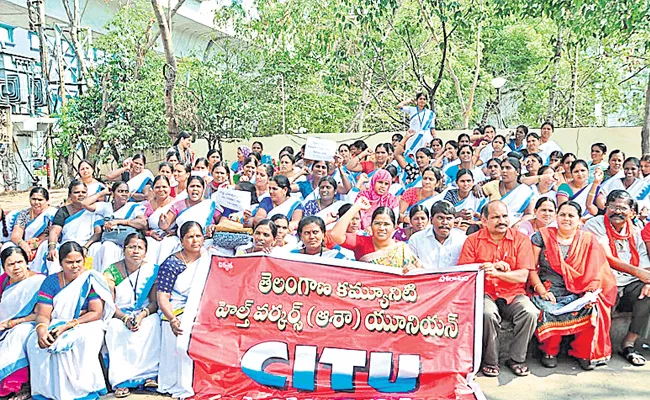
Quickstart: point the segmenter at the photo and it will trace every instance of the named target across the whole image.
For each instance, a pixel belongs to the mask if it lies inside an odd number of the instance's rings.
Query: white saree
[[[130,179],[127,183],[130,192],[135,193],[142,193],[145,187],[152,184],[154,177],[151,171],[144,169],[141,173]]]
[[[201,269],[205,269],[205,264],[211,263],[211,256],[209,252],[205,252],[199,259],[192,263],[186,265],[185,270],[177,276],[170,299],[171,306],[174,313],[181,321],[181,328],[184,333],[178,337],[172,332],[169,321],[163,317],[162,328],[162,337],[158,386],[158,392],[170,394],[174,398],[184,399],[195,395],[192,386],[194,364],[187,351],[188,338],[191,333],[191,328],[193,321],[187,320],[184,313],[185,306],[191,291],[196,273]]]
[[[159,226],[160,216],[163,214],[168,212],[174,202],[172,202],[166,206],[158,207],[148,218],[148,222],[149,228],[161,236],[164,232]],[[152,263],[157,264],[158,256],[160,252],[161,246],[162,241],[159,241],[147,235],[147,260]]]
[[[152,314],[142,320],[139,329],[134,332],[128,329],[121,320],[114,318],[108,321],[106,332],[106,345],[110,362],[109,371],[109,381],[113,389],[122,387],[135,388],[143,385],[146,379],[156,379],[158,372],[161,337],[161,322],[158,314]],[[138,312],[149,305],[148,295],[154,285],[158,270],[158,266],[154,264],[145,262],[136,273],[132,273],[115,287],[115,305],[124,313]]]
[[[292,197],[288,197],[283,203],[276,206],[266,214],[269,219],[275,215],[281,214],[287,217],[290,222],[294,212],[302,205],[301,201]]]
[[[534,192],[528,185],[520,184],[519,185],[504,195],[500,200],[507,205],[509,213],[510,226],[512,226],[522,218],[526,210],[533,200]]]
[[[81,324],[63,333],[50,348],[41,349],[38,344],[38,336],[34,331],[30,336],[27,343],[27,352],[30,366],[30,380],[33,399],[52,399],[59,400],[82,399],[97,399],[107,392],[99,359],[99,353],[103,343],[106,322],[111,318],[115,310],[112,294],[103,276],[95,271],[86,271],[62,289],[53,299],[53,308],[49,329],[59,326],[79,317],[82,306],[92,287],[104,304],[102,318],[93,322]]]
[[[212,223],[217,206],[216,202],[212,199],[206,199],[199,203],[185,209],[178,214],[175,221],[177,228],[177,235],[180,234],[180,228],[185,223],[191,221],[199,223],[205,233],[206,227]],[[181,250],[180,240],[178,236],[166,236],[159,244],[159,249],[156,264],[160,265],[172,254]]]
[[[0,322],[4,322],[10,320],[27,316],[33,312],[36,303],[38,291],[46,276],[38,274],[32,276],[5,288],[0,299]],[[28,366],[28,362],[25,345],[29,336],[33,329],[34,323],[22,323],[11,328],[0,332],[0,366],[0,383],[8,376],[19,370]]]
[[[96,214],[103,218],[118,219],[123,219],[128,220],[136,218],[144,214],[144,206],[140,203],[132,202],[128,202],[114,212],[112,204],[103,202],[97,204]],[[93,260],[93,268],[99,272],[103,272],[109,266],[123,258],[123,250],[121,246],[109,241],[103,241],[96,255]]]
[[[83,209],[72,215],[68,216],[65,221],[61,233],[61,238],[57,246],[68,241],[74,241],[81,245],[85,245],[92,236],[96,226],[101,226],[103,222],[102,218],[96,214]],[[30,264],[30,269],[36,272],[50,275],[59,272],[61,268],[58,260],[50,261],[46,259],[48,252],[48,241],[44,240],[41,244],[34,259]],[[100,251],[100,243],[95,243],[89,247],[88,256],[94,259]]]

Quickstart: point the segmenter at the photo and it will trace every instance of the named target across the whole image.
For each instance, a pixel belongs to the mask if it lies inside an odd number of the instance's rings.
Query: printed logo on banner
[[[404,276],[375,271],[264,257],[221,258],[214,256],[192,332],[189,353],[195,362],[194,377],[195,399],[206,399],[219,396],[224,399],[259,398],[369,399],[374,398],[431,399],[437,398],[476,399],[474,390],[465,379],[476,367],[475,353],[476,339],[474,332],[476,301],[483,301],[477,294],[476,272],[461,272]]]

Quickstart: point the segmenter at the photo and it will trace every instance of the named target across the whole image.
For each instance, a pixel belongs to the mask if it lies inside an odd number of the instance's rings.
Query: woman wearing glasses
[[[157,265],[146,261],[147,245],[146,237],[140,232],[129,234],[124,243],[124,259],[113,264],[103,272],[115,299],[116,310],[112,320],[108,322],[106,332],[106,344],[110,360],[109,380],[117,398],[128,397],[132,388],[156,388],[160,354],[161,332],[161,322],[157,312],[156,290],[154,285],[158,269]]]

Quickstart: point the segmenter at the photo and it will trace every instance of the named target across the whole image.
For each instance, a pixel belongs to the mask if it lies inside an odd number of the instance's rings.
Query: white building
[[[58,89],[59,78],[56,57],[50,56],[49,74],[50,92],[47,96],[43,90],[38,37],[35,32],[29,31],[30,25],[26,0],[0,0],[0,170],[0,189],[24,190],[32,186],[32,177],[39,174],[34,172],[45,167],[45,141],[47,128],[57,121],[47,116],[44,107],[48,98],[51,111],[59,110],[61,102]],[[193,55],[201,57],[209,51],[212,39],[217,31],[214,21],[214,14],[220,3],[216,0],[186,0],[173,19],[172,26],[175,53],[178,57]],[[56,44],[60,43],[64,61],[66,96],[75,96],[83,88],[78,79],[79,66],[71,46],[65,41],[58,38],[61,34],[60,28],[68,25],[68,18],[62,0],[49,0],[44,2],[49,52],[56,54]],[[79,0],[80,26],[91,31],[90,38],[105,32],[104,27],[116,14],[123,3],[116,0]],[[97,54],[93,51],[88,51],[87,58],[90,63],[96,60]],[[174,8],[177,0],[163,1],[162,6]],[[22,160],[13,150],[14,139]],[[157,49],[162,52],[160,40]]]

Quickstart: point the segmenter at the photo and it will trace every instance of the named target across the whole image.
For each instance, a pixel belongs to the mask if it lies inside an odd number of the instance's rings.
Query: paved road
[[[650,362],[643,367],[637,368],[631,366],[619,356],[615,356],[608,365],[589,372],[584,371],[570,358],[560,358],[558,368],[549,370],[541,366],[537,360],[530,360],[531,375],[527,377],[516,377],[504,366],[499,378],[479,377],[477,380],[488,400],[613,400],[650,400]],[[132,395],[128,399],[143,399],[160,400],[164,397],[149,395]],[[644,355],[650,360],[650,351],[645,350]],[[106,396],[107,399],[114,396]]]

